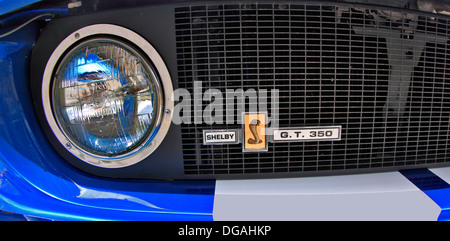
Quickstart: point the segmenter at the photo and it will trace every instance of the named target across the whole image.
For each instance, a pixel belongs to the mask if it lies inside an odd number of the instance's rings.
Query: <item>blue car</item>
[[[450,2],[434,0],[369,1],[363,0],[319,1],[284,1],[116,0],[0,0],[0,220],[447,220],[450,216]],[[226,229],[228,233],[247,231]]]

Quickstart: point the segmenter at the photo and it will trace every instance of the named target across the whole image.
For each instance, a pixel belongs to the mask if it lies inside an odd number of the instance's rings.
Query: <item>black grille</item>
[[[212,124],[182,124],[182,136],[185,174],[230,174],[308,172],[393,167],[419,166],[447,162],[450,106],[450,63],[448,43],[449,25],[446,18],[388,9],[377,9],[361,6],[317,4],[234,4],[179,7],[175,9],[178,70],[178,85],[193,93],[193,81],[202,81],[203,91],[210,88],[218,89],[225,93],[225,89],[279,89],[279,113],[278,118],[280,127],[296,127],[342,125],[342,141],[269,143],[267,152],[242,153],[242,144],[205,146],[202,142],[202,129],[242,129],[241,125]],[[210,103],[202,102],[202,110]]]

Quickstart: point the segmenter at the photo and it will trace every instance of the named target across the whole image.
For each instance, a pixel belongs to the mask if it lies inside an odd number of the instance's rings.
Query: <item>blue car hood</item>
[[[0,15],[2,15],[18,9],[37,2],[39,2],[42,0],[0,0]]]

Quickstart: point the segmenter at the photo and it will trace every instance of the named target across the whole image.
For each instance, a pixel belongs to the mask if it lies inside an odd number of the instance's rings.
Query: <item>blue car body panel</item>
[[[436,203],[442,210],[437,220],[449,220],[450,216],[450,185],[432,172],[427,169],[422,169],[420,170],[416,170],[404,171],[400,172]]]
[[[0,40],[0,179],[0,210],[51,219],[64,220],[200,220],[211,220],[214,189],[214,181],[193,182],[180,182],[111,180],[86,175],[61,161],[61,157],[56,154],[45,138],[35,116],[30,96],[30,91],[28,81],[28,62],[31,49],[37,37],[38,28],[32,24]]]
[[[35,3],[42,1],[40,0],[0,0],[0,15],[2,15],[13,11],[18,9],[29,5]]]
[[[88,175],[65,163],[48,142],[36,118],[30,95],[28,75],[29,55],[38,35],[39,30],[37,25],[31,24],[10,35],[0,39],[0,210],[35,217],[60,220],[213,220],[216,181],[144,181],[107,179]],[[401,172],[404,176],[414,184],[442,209],[438,220],[450,220],[450,188],[449,184],[427,170]],[[39,1],[35,0],[18,1],[0,0],[0,15]],[[435,185],[423,185],[423,180],[431,180]],[[15,215],[11,220],[20,220]]]

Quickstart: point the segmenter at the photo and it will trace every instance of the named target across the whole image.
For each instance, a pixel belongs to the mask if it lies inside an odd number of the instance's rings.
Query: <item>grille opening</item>
[[[448,20],[415,15],[411,18],[395,19],[398,13],[394,11],[322,5],[279,4],[220,4],[214,5],[180,7],[175,9],[179,87],[187,89],[193,94],[193,81],[201,81],[204,89],[215,88],[225,93],[225,89],[279,89],[279,113],[277,117],[280,127],[293,127],[342,125],[342,141],[269,143],[267,152],[243,153],[241,144],[203,146],[202,129],[241,129],[241,125],[182,124],[182,136],[185,174],[229,174],[310,172],[404,166],[447,162],[450,107],[448,41],[437,40],[433,36],[448,39]],[[412,50],[405,50],[403,76],[411,76],[407,88],[406,103],[398,103],[403,108],[397,108],[389,100],[394,93],[390,88],[394,62],[389,53],[390,43],[399,39],[418,40],[418,33],[428,36],[422,52],[417,53]],[[399,35],[375,34],[386,30]],[[210,102],[203,102],[200,110],[204,109]],[[412,60],[414,68],[408,70]],[[414,27],[413,35],[409,30]]]

